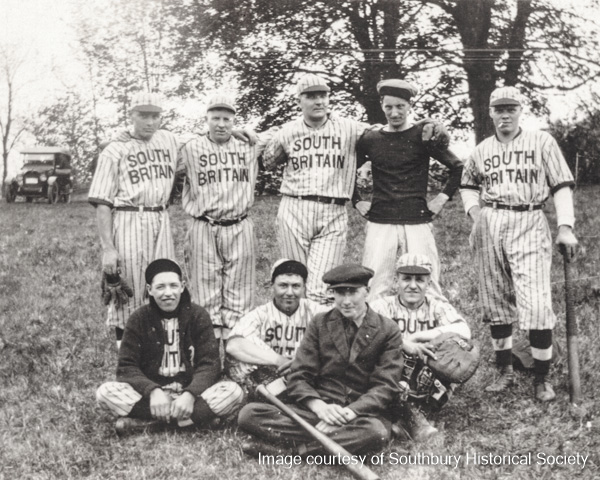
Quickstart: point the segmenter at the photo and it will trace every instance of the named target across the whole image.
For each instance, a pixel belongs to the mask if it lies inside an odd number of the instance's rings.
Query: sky
[[[20,73],[23,86],[20,92],[19,107],[26,112],[34,111],[41,105],[48,103],[59,95],[69,85],[75,84],[82,75],[82,68],[77,59],[76,37],[72,27],[74,18],[73,12],[77,6],[85,5],[85,0],[0,0],[0,43],[16,46],[24,61]],[[575,96],[571,95],[556,95],[551,99],[552,119],[568,115]],[[551,0],[559,5],[571,4],[580,5],[587,4],[592,0]],[[544,126],[543,120],[529,116],[526,125],[533,128]]]

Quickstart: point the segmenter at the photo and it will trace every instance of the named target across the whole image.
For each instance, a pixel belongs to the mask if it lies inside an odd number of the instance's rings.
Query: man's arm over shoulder
[[[202,307],[193,304],[189,307],[191,310],[190,327],[193,352],[184,352],[184,354],[189,354],[193,360],[193,376],[190,384],[185,389],[195,396],[199,395],[212,385],[217,382],[221,373],[221,364],[218,344],[214,334],[213,326],[208,313]]]
[[[380,353],[376,366],[369,379],[369,389],[355,401],[347,406],[358,415],[379,414],[386,410],[397,394],[403,365],[403,359],[401,351],[402,343],[401,333],[396,324],[390,319],[374,313],[378,316],[381,323],[380,333],[383,337],[380,348]]]
[[[134,312],[129,319],[126,326],[119,351],[117,371],[117,381],[128,383],[138,392],[144,396],[148,396],[152,390],[161,386],[148,378],[142,371],[142,349],[145,343],[144,341],[145,335],[143,331],[145,327],[143,319],[144,312],[146,309],[142,307]]]

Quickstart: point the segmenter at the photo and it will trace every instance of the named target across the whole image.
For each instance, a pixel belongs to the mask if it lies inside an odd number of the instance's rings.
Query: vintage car
[[[23,196],[27,202],[32,202],[34,198],[45,198],[50,203],[64,202],[69,204],[73,188],[71,174],[71,156],[68,150],[57,147],[33,147],[22,150],[23,164],[17,176],[6,183],[5,194],[7,202],[14,202],[18,196]]]

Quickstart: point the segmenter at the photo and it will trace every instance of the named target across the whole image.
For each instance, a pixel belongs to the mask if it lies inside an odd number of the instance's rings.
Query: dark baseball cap
[[[169,259],[161,258],[154,261],[150,263],[146,269],[145,274],[145,279],[147,284],[151,285],[154,278],[157,274],[165,272],[173,272],[179,275],[180,279],[182,276],[182,271],[179,265],[175,262]]]
[[[364,286],[368,286],[369,281],[373,276],[375,272],[371,269],[358,264],[353,264],[351,263],[338,266],[325,273],[323,277],[323,281],[328,284],[330,288],[334,289],[346,287],[358,288]]]
[[[280,275],[291,274],[299,275],[306,283],[307,276],[308,274],[306,266],[302,263],[298,261],[287,259],[281,259],[275,262],[271,270],[271,282],[274,283],[276,277]]]

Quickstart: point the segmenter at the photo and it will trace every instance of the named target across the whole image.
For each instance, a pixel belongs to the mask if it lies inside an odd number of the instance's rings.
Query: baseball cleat
[[[547,402],[551,401],[555,399],[556,395],[550,383],[544,381],[534,385],[535,397],[538,401],[543,402]]]
[[[286,455],[291,453],[291,449],[274,445],[269,443],[258,440],[253,439],[244,442],[241,447],[243,452],[248,455],[257,458],[259,457],[259,453],[261,456],[268,455]]]
[[[132,434],[156,430],[162,426],[157,420],[146,420],[128,417],[122,417],[117,420],[115,424],[115,428],[117,435],[121,437]]]
[[[423,442],[429,440],[438,434],[439,430],[430,424],[421,410],[417,407],[407,403],[406,414],[406,424],[408,428],[408,432],[413,440],[416,442]]]
[[[485,387],[484,391],[490,393],[497,393],[505,391],[511,387],[515,384],[514,373],[512,372],[507,372],[501,374],[496,381],[486,387]]]

